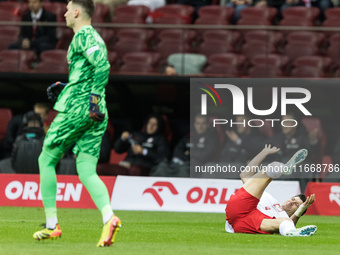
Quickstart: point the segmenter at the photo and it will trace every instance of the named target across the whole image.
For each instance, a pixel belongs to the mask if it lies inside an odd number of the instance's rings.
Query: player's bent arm
[[[291,217],[290,215],[290,219],[294,222],[293,223],[296,225],[300,217],[297,217],[294,213]]]
[[[100,95],[104,92],[106,84],[107,84],[110,67],[110,65],[107,59],[107,56],[105,52],[107,50],[101,48],[98,41],[95,40],[93,36],[87,36],[86,38],[84,34],[79,34],[77,39],[82,50],[83,54],[94,68],[94,73],[92,86],[91,91],[92,94]]]
[[[240,177],[243,183],[243,184],[247,182],[247,180],[251,178],[256,172],[256,169],[261,162],[266,158],[267,155],[263,150],[253,158],[248,164],[242,172],[241,171]]]
[[[279,233],[279,228],[280,224],[284,221],[291,221],[291,219],[282,217],[283,218],[271,219],[263,219],[260,226],[260,230],[263,231],[271,233]]]
[[[255,174],[258,167],[261,163],[268,155],[273,154],[280,150],[279,148],[275,147],[271,147],[271,145],[268,145],[266,144],[264,149],[251,160],[247,166],[240,175],[242,182],[244,183]]]
[[[240,173],[240,177],[243,183],[243,184],[247,182],[256,172],[256,167],[251,167],[248,166]]]
[[[105,89],[105,87],[108,82],[108,78],[110,67],[110,65],[106,58],[105,58],[103,53],[99,53],[98,59],[99,57],[102,60],[97,62],[99,63],[95,65],[94,76],[94,78],[92,86],[91,93],[99,95],[101,95]]]
[[[94,73],[93,82],[92,86],[91,93],[99,95],[105,90],[105,87],[108,81],[108,77],[110,68],[110,65],[107,59],[107,57],[101,49],[96,44],[89,49],[87,50],[87,54],[90,54],[87,57],[88,61],[91,63],[94,68]],[[90,51],[95,50],[92,52]]]

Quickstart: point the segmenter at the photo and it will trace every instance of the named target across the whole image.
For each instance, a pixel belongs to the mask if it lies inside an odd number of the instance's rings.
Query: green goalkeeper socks
[[[79,178],[88,191],[97,207],[102,212],[103,220],[113,215],[110,203],[110,198],[106,186],[98,176],[96,172],[96,167],[98,159],[88,154],[82,153],[80,152],[77,157],[76,164]],[[56,172],[55,168],[57,164],[62,156],[58,149],[54,149],[44,148],[39,158],[40,180],[42,200],[44,205],[46,217],[48,219],[56,219],[57,217],[56,201],[57,185]]]
[[[96,172],[96,167],[98,159],[88,154],[82,153],[80,152],[77,157],[76,164],[79,178],[86,188],[91,196],[92,200],[93,200],[97,207],[101,212],[103,217],[108,214],[113,213],[110,204],[110,198],[106,186],[98,176]]]
[[[57,182],[56,176],[56,172],[55,168],[57,164],[61,157],[60,153],[56,150],[44,148],[38,159],[39,164],[40,176],[40,184],[41,188],[42,200],[44,205],[46,217],[49,218],[57,218],[56,204]]]

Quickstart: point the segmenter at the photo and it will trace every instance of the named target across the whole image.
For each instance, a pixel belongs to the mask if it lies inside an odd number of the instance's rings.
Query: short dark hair
[[[94,12],[94,8],[95,9],[93,0],[69,0],[69,2],[73,2],[72,3],[80,5],[85,11],[87,15],[91,18]]]
[[[294,196],[294,197],[298,197],[302,200],[303,204],[306,200],[307,199],[305,195],[303,194],[299,194]],[[301,216],[302,216],[306,213],[307,209],[306,210]]]

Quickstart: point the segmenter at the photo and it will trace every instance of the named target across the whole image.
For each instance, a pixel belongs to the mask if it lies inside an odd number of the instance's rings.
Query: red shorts
[[[228,202],[225,210],[227,218],[226,218],[229,223],[233,228],[236,233],[250,233],[257,234],[255,233],[268,234],[272,233],[261,231],[260,228],[263,219],[271,219],[271,217],[267,216],[257,209],[257,206],[259,202],[259,199],[249,194],[243,187],[231,196]]]

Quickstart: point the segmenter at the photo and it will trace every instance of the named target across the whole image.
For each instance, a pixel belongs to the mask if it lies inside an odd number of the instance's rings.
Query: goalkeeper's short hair
[[[72,2],[72,3],[80,5],[84,10],[89,17],[91,18],[93,14],[95,9],[93,0],[70,0],[67,2]]]

